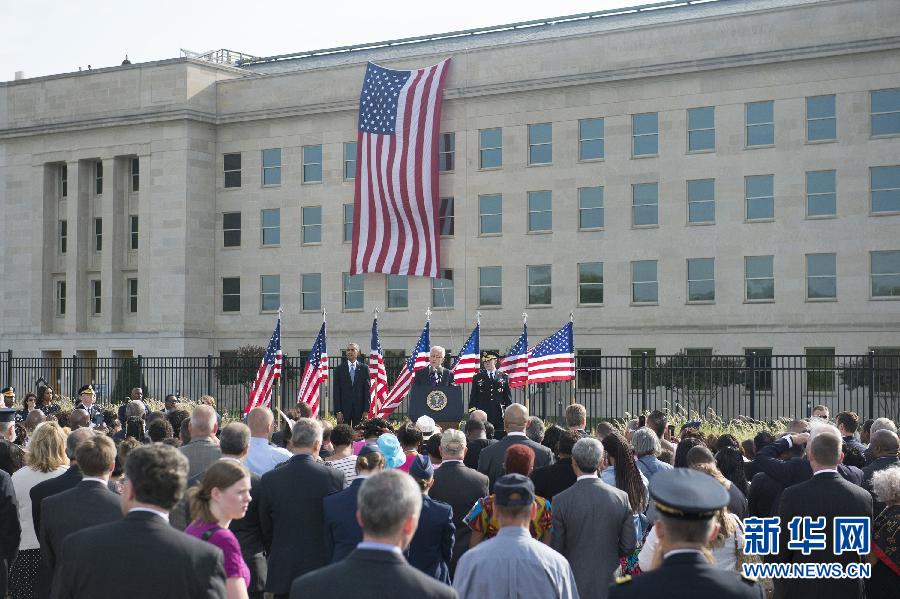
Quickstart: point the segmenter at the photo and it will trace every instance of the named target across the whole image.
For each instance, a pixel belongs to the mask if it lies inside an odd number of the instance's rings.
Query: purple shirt
[[[222,550],[224,557],[224,566],[226,578],[239,577],[243,578],[248,588],[250,583],[250,571],[243,558],[238,541],[230,530],[221,528],[217,523],[210,523],[194,521],[185,529],[185,533],[202,540],[203,535],[207,530],[217,529],[206,541]]]

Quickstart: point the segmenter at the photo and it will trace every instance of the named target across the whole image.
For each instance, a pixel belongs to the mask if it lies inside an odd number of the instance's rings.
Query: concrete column
[[[89,207],[92,178],[92,161],[74,161],[68,163],[68,192],[66,216],[68,232],[67,252],[64,258],[67,286],[67,309],[65,319],[65,333],[74,333],[86,330],[87,319],[90,314],[90,295],[89,282],[86,271],[90,246]]]
[[[125,227],[123,216],[125,200],[125,181],[127,174],[127,159],[123,158],[103,159],[104,185],[101,210],[95,216],[103,218],[103,245],[100,263],[104,301],[103,312],[101,318],[101,330],[108,332],[117,332],[121,331],[126,289],[122,271],[125,249],[124,245]]]

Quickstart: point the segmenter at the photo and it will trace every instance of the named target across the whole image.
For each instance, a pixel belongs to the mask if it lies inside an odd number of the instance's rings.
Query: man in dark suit
[[[0,469],[0,597],[5,597],[7,590],[7,575],[11,564],[17,552],[21,538],[21,528],[19,520],[15,492],[10,475]]]
[[[453,372],[442,365],[445,357],[445,348],[436,345],[431,347],[429,357],[430,365],[426,368],[421,369],[415,373],[412,384],[414,386],[426,386],[430,387],[439,386],[448,386],[454,384],[454,377]]]
[[[835,423],[840,433],[844,443],[855,449],[862,455],[868,448],[855,437],[860,425],[858,415],[854,412],[845,411],[838,414],[835,419]]]
[[[384,460],[382,455],[374,456],[370,454],[380,454],[376,445],[365,444],[360,450],[357,460],[357,467],[358,477],[351,482],[350,486],[337,493],[324,497],[325,556],[329,563],[337,563],[348,556],[362,539],[363,535],[362,530],[356,519],[358,496],[361,486],[369,475],[368,469],[360,470],[360,465],[379,464],[383,468]]]
[[[497,354],[485,351],[482,355],[483,368],[473,376],[471,385],[468,409],[470,413],[475,410],[481,410],[485,412],[488,420],[495,428],[495,433],[504,431],[503,415],[504,411],[512,402],[510,389],[507,375],[496,370]]]
[[[869,448],[874,459],[871,463],[862,469],[864,477],[862,486],[873,496],[873,513],[877,516],[886,505],[877,499],[873,491],[872,482],[873,475],[879,471],[900,465],[900,457],[897,456],[900,449],[900,441],[897,434],[887,429],[881,429],[871,435]]]
[[[446,584],[450,584],[449,565],[453,552],[455,527],[453,523],[453,510],[448,504],[429,497],[428,493],[434,481],[434,469],[428,455],[417,455],[410,465],[409,473],[422,490],[422,505],[417,528],[407,551],[407,558],[410,564],[427,575]]]
[[[534,450],[535,458],[534,467],[539,468],[553,463],[553,455],[548,448],[527,438],[524,432],[528,416],[528,409],[522,404],[514,403],[507,408],[504,414],[504,422],[507,435],[500,441],[483,449],[479,457],[478,471],[488,476],[492,488],[495,481],[498,477],[504,474],[504,464],[506,449],[510,446],[516,444],[522,444],[526,445]]]
[[[388,470],[374,475],[364,482],[358,496],[357,518],[363,529],[363,541],[346,559],[297,578],[291,586],[290,599],[302,599],[308,597],[327,597],[331,599],[396,599],[400,597],[439,599],[450,599],[459,597],[454,590],[413,568],[403,557],[402,552],[409,544],[415,533],[422,505],[422,496],[419,488],[410,476],[398,470]]]
[[[561,433],[557,447],[558,460],[553,464],[533,470],[530,476],[535,486],[535,494],[552,501],[553,497],[575,484],[576,478],[572,465],[572,450],[575,444],[583,435],[581,431],[575,430],[568,430]]]
[[[63,541],[57,574],[53,582],[53,598],[58,599],[88,597],[102,599],[126,596],[130,599],[223,599],[226,594],[222,552],[217,547],[173,529],[167,521],[168,512],[177,502],[185,490],[188,470],[187,459],[173,447],[158,443],[133,449],[125,465],[125,480],[121,502],[125,517],[122,521],[91,527],[72,534]]]
[[[369,370],[367,365],[358,359],[360,353],[358,343],[349,343],[346,352],[346,360],[335,369],[333,387],[333,403],[335,415],[338,423],[345,423],[355,427],[368,413],[370,406],[370,391]]]
[[[852,563],[862,563],[865,557],[853,552],[834,553],[834,518],[838,516],[845,517],[872,517],[872,499],[867,491],[843,479],[837,472],[837,467],[843,457],[841,453],[842,441],[840,434],[829,426],[830,430],[818,431],[809,442],[807,454],[813,475],[809,480],[784,489],[781,497],[778,512],[781,524],[780,544],[778,554],[772,557],[773,562],[792,564],[836,562],[846,565]],[[824,578],[798,579],[775,578],[775,599],[842,599],[863,597],[863,579],[846,579]],[[825,544],[823,549],[812,548],[807,556],[801,550],[788,548],[790,538],[789,524],[794,517],[826,518],[826,525],[824,529]],[[805,533],[802,538],[808,539]]]
[[[466,436],[466,452],[464,460],[464,464],[471,469],[477,469],[480,453],[484,448],[497,442],[495,439],[488,438],[486,428],[485,422],[472,417],[479,411],[471,413],[469,420],[464,424],[464,432]]]
[[[12,476],[13,473],[24,465],[24,453],[22,449],[14,443],[16,437],[15,422],[16,412],[14,409],[0,408],[0,469]]]
[[[40,531],[43,499],[73,488],[82,480],[82,473],[77,463],[76,450],[81,443],[95,434],[90,428],[81,428],[73,431],[67,436],[66,445],[66,454],[70,461],[70,465],[66,472],[55,478],[45,481],[34,486],[29,493],[32,504],[32,516],[35,531]]]
[[[812,433],[803,433],[786,435],[776,441],[761,448],[754,461],[758,472],[763,472],[769,475],[785,488],[810,479],[812,475],[812,470],[807,456],[793,458],[786,460],[780,460],[777,456],[789,450],[796,445],[805,445],[809,442],[811,434],[825,426],[831,426],[816,423]],[[859,468],[838,464],[837,471],[844,478],[853,484],[862,485],[863,473]]]
[[[291,439],[293,456],[279,467],[263,475],[259,495],[259,515],[263,541],[268,549],[268,574],[265,592],[273,593],[276,599],[288,597],[294,578],[328,564],[325,548],[323,502],[324,496],[343,490],[345,479],[343,473],[316,461],[322,442],[322,428],[318,421],[302,417],[293,426]]]

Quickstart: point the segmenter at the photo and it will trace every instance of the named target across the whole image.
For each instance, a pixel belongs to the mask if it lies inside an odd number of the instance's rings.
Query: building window
[[[603,262],[578,263],[578,284],[579,292],[578,303],[581,305],[594,305],[603,303]]]
[[[812,218],[836,216],[836,179],[834,170],[806,172],[807,217]]]
[[[56,281],[56,294],[57,316],[64,316],[66,313],[66,281]]]
[[[229,277],[222,279],[222,306],[223,312],[240,312],[240,277]]]
[[[59,166],[59,170],[58,174],[59,178],[59,190],[60,198],[67,198],[67,164],[64,163]]]
[[[455,164],[455,132],[441,133],[439,139],[439,172],[449,172],[454,170]]]
[[[281,305],[280,298],[280,275],[261,275],[260,280],[260,307],[261,311],[277,311]]]
[[[658,183],[632,184],[633,196],[633,207],[632,212],[634,227],[658,225]]]
[[[450,237],[454,236],[455,219],[454,217],[455,205],[453,197],[447,197],[443,198],[440,198],[440,214],[439,218],[440,234],[443,237]]]
[[[321,310],[322,291],[321,280],[321,273],[308,273],[306,274],[301,274],[301,306],[303,311],[316,311]]]
[[[807,299],[813,300],[818,299],[836,299],[836,254],[806,254]]]
[[[408,308],[408,277],[404,275],[394,275],[388,274],[386,278],[387,290],[387,308],[394,309]]]
[[[94,218],[94,252],[102,252],[102,218]]]
[[[602,186],[581,188],[578,190],[579,198],[579,229],[598,229],[604,227],[604,189]]]
[[[277,185],[281,185],[281,148],[262,150],[263,175],[262,180],[264,186]]]
[[[602,353],[600,349],[580,349],[576,351],[577,367],[577,388],[582,389],[600,389],[602,385],[603,362],[601,357]]]
[[[711,106],[689,109],[688,112],[688,151],[692,152],[715,151],[715,108]]]
[[[528,165],[547,164],[552,163],[552,123],[528,124]]]
[[[758,391],[771,391],[772,387],[772,348],[746,348],[744,352],[746,363],[754,368],[754,377],[755,389]],[[746,387],[750,388],[749,380]]]
[[[688,302],[711,302],[715,301],[715,273],[714,258],[687,259],[687,268]]]
[[[303,183],[322,182],[322,145],[302,146],[302,159],[303,161],[302,170]]]
[[[140,188],[140,158],[132,158],[130,161],[130,184],[131,182],[130,191],[133,192],[138,192]]]
[[[502,194],[479,195],[479,235],[490,235],[502,233]]]
[[[321,206],[301,207],[302,231],[302,244],[322,243],[322,211]]]
[[[552,280],[551,265],[537,265],[533,266],[527,266],[527,293],[528,305],[550,305],[552,301]]]
[[[224,188],[241,188],[241,153],[229,153],[224,155]],[[279,162],[280,165],[280,157]]]
[[[658,302],[657,260],[644,260],[631,262],[632,280],[632,303],[654,303]]]
[[[754,102],[745,104],[745,111],[746,147],[774,145],[774,101],[763,101],[761,102]]]
[[[453,278],[454,272],[450,269],[440,269],[438,278],[432,278],[432,306],[438,308],[452,308],[454,305],[454,285]]]
[[[102,289],[100,280],[91,280],[91,310],[93,315],[98,315],[102,313]]]
[[[715,222],[715,179],[687,180],[688,216],[688,222],[694,224]]]
[[[502,128],[497,128],[485,129],[479,130],[479,168],[483,169],[498,168],[502,167]]]
[[[652,388],[651,376],[652,370],[656,364],[655,358],[656,354],[656,350],[652,348],[639,348],[630,350],[631,372],[630,381],[632,389]],[[646,354],[646,363],[643,355]],[[646,365],[646,370],[643,366]]]
[[[877,251],[871,252],[870,264],[871,274],[871,294],[873,298],[895,298],[900,297],[900,250],[893,251]]]
[[[834,348],[806,348],[806,371],[807,391],[830,392],[834,391],[835,373],[835,353]]]
[[[130,235],[130,250],[138,250],[139,244],[139,219],[137,215],[130,215],[129,219]]]
[[[815,141],[836,140],[836,128],[835,95],[821,95],[821,96],[806,97],[807,141]]]
[[[502,267],[498,266],[487,266],[485,267],[479,267],[479,306],[502,306]]]
[[[355,179],[356,171],[357,142],[347,142],[343,144],[343,174],[344,180],[350,181]]]
[[[129,278],[127,281],[127,287],[128,307],[129,313],[137,313],[138,309],[138,279],[134,278]]]
[[[528,232],[547,232],[552,231],[552,193],[549,191],[534,191],[528,193]]]
[[[364,307],[364,274],[351,275],[347,273],[343,273],[343,310],[362,310]]]
[[[745,217],[747,221],[758,220],[770,220],[774,219],[774,175],[757,175],[745,177],[745,197],[746,213]]]
[[[280,209],[267,209],[261,211],[261,244],[264,246],[272,246],[280,244]]]
[[[900,134],[900,87],[891,89],[879,90],[870,92],[871,129],[871,136]]]
[[[658,155],[658,113],[648,113],[632,115],[633,149],[633,157]]]
[[[58,226],[59,248],[59,253],[63,255],[67,253],[67,220],[60,220]]]
[[[241,243],[241,212],[232,212],[230,213],[223,213],[223,243],[224,247],[240,247]]]
[[[774,300],[774,276],[773,272],[774,262],[774,256],[771,255],[767,256],[745,256],[745,299],[748,301],[770,301]]]
[[[95,195],[100,196],[103,192],[103,165],[102,161],[95,161]]]
[[[900,166],[887,166],[870,168],[871,186],[871,213],[891,213],[900,211]]]
[[[583,119],[579,120],[579,161],[603,159],[605,150],[604,141],[604,118],[594,118],[592,119]]]
[[[354,204],[349,203],[347,204],[343,204],[343,242],[352,242],[353,232]]]

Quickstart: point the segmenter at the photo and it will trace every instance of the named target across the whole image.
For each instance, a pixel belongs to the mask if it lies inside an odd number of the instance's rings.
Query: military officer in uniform
[[[24,453],[20,447],[13,442],[16,438],[15,423],[15,418],[16,412],[14,409],[0,408],[0,469],[11,475],[24,465]]]
[[[482,352],[483,368],[474,375],[471,386],[468,411],[482,410],[487,414],[488,420],[495,428],[495,438],[500,438],[504,429],[503,412],[512,403],[508,377],[496,369],[497,355],[490,352]]]
[[[657,568],[633,578],[629,576],[620,577],[610,588],[609,599],[664,597],[668,599],[718,599],[725,597],[736,599],[764,599],[764,592],[755,580],[734,572],[714,568],[707,560],[702,551],[717,534],[716,513],[729,502],[729,495],[725,488],[709,475],[686,467],[656,473],[651,482],[649,491],[660,516],[656,523],[662,562]]]
[[[2,393],[3,405],[0,405],[0,408],[14,408],[16,399],[16,394],[14,388],[10,386],[3,388],[0,392],[1,395]]]
[[[79,397],[79,402],[74,409],[83,409],[88,413],[92,426],[97,426],[103,422],[103,416],[101,410],[95,405],[96,397],[96,393],[92,385],[88,384],[80,388],[78,393]]]

